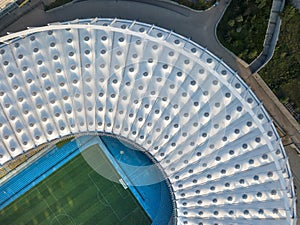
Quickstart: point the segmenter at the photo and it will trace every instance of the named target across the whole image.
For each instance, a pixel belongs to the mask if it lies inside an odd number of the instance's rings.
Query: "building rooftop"
[[[32,28],[0,38],[0,91],[0,161],[2,165],[27,151],[47,142],[72,134],[103,132],[127,139],[139,146],[155,159],[171,185],[176,212],[175,217],[177,224],[295,224],[295,195],[291,172],[283,146],[271,120],[263,106],[250,89],[236,73],[206,49],[175,33],[155,26],[133,21],[113,19],[99,19],[95,18],[61,23],[50,24],[46,27]]]

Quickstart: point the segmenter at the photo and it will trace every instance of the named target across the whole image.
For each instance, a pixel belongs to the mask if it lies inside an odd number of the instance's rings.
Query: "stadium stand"
[[[45,178],[49,174],[56,170],[59,166],[59,164],[63,164],[71,159],[79,153],[77,143],[76,141],[71,141],[64,146],[61,150],[56,147],[49,151],[25,169],[20,172],[15,176],[1,184],[0,189],[0,210],[6,206],[37,184]]]
[[[284,148],[271,120],[264,108],[250,89],[233,70],[206,49],[186,38],[165,29],[135,21],[96,18],[49,24],[47,27],[32,28],[0,38],[0,70],[0,163],[4,164],[19,155],[42,144],[71,134],[92,133],[96,132],[110,134],[131,141],[145,151],[157,164],[170,184],[175,224],[262,224],[267,225],[296,224],[295,203],[296,201],[292,175]]]

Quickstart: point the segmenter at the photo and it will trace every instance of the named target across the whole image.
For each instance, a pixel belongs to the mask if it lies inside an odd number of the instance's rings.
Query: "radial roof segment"
[[[283,146],[271,120],[262,105],[245,83],[221,60],[204,48],[173,32],[155,26],[133,21],[113,19],[99,19],[95,18],[55,24],[11,34],[0,38],[0,127],[0,161],[2,165],[19,155],[42,144],[71,134],[88,133],[105,133],[124,138],[138,145],[155,160],[169,182],[174,204],[174,224],[208,225],[217,224],[278,225],[295,224],[295,195],[291,172]]]

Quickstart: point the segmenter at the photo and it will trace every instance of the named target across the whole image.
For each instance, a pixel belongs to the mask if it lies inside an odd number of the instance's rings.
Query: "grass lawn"
[[[0,225],[46,225],[110,225],[146,225],[151,224],[151,221],[130,191],[123,188],[121,184],[115,183],[103,177],[94,171],[86,162],[81,154],[75,158],[43,181],[2,210],[0,214]],[[112,177],[119,179],[119,176],[98,145],[94,145],[85,150],[88,155],[99,163],[99,169],[104,168],[110,168]]]
[[[272,4],[272,0],[232,0],[220,22],[217,29],[217,34],[218,38],[223,45],[248,63],[250,63],[260,54],[263,49],[263,45],[266,32]]]
[[[193,9],[198,10],[204,10],[208,9],[213,6],[216,2],[216,0],[172,0],[177,2],[178,2],[178,3],[186,6]]]

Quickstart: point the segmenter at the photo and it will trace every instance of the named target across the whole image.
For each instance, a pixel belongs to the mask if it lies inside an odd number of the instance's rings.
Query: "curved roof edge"
[[[53,23],[43,27],[34,28],[30,28],[27,30],[9,34],[0,38],[0,42],[4,43],[0,47],[0,49],[7,45],[9,45],[28,36],[30,36],[36,33],[52,30],[72,29],[107,29],[118,32],[126,32],[126,34],[138,36],[157,42],[158,41],[164,45],[170,47],[174,47],[174,44],[170,42],[178,39],[184,43],[184,47],[175,49],[182,54],[192,58],[200,64],[204,64],[202,59],[205,55],[206,59],[212,59],[214,62],[214,66],[206,67],[206,68],[213,73],[222,67],[232,74],[233,79],[229,82],[237,81],[242,86],[245,93],[242,93],[236,90],[232,89],[232,91],[241,102],[246,102],[246,97],[251,96],[258,105],[253,111],[249,109],[253,114],[252,115],[257,124],[261,124],[260,130],[268,141],[268,145],[270,149],[280,148],[286,160],[287,156],[283,147],[279,136],[270,117],[263,106],[252,91],[238,75],[220,59],[206,49],[190,40],[180,35],[159,27],[135,21],[116,19],[100,19],[97,18],[93,19],[86,19],[60,23]],[[283,165],[286,166],[288,179],[290,183],[285,185],[286,180],[281,177],[281,182],[282,186],[287,186],[292,189],[287,191],[291,196],[286,198],[286,207],[292,206],[290,218],[294,218],[293,224],[296,224],[296,200],[294,187],[292,177],[292,173],[287,159],[283,164],[276,162],[277,169],[281,169]],[[202,52],[201,56],[191,54],[191,48],[199,48]],[[257,114],[262,114],[267,123],[262,124],[258,121]],[[272,138],[268,137],[268,131],[272,131],[274,135]],[[219,80],[224,83],[228,82],[227,80],[220,78]],[[159,33],[164,33],[161,37],[156,35]],[[126,28],[121,26],[126,23]],[[288,202],[288,199],[293,202],[292,203]],[[57,138],[62,137],[60,134]]]

